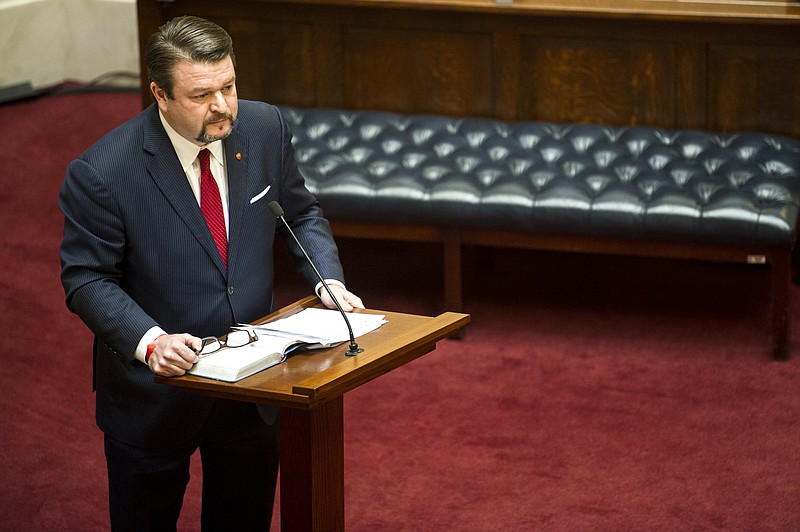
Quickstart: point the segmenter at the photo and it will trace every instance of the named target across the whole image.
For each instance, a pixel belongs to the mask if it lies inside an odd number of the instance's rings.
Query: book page
[[[235,381],[261,370],[279,363],[285,359],[286,350],[295,344],[301,343],[297,340],[273,336],[260,336],[256,342],[240,347],[226,347],[202,357],[187,373],[194,375],[227,381]]]
[[[264,334],[278,335],[298,339],[313,343],[315,342],[327,345],[349,341],[349,332],[343,318],[337,310],[312,308],[307,308],[297,314],[271,322],[259,325],[241,325],[240,328],[254,329],[259,335]],[[354,337],[358,337],[377,329],[386,322],[384,315],[380,315],[360,313],[346,313],[353,330]]]

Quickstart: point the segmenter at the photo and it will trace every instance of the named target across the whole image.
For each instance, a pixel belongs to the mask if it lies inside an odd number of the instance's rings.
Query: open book
[[[202,357],[187,373],[192,375],[230,382],[235,382],[263,370],[283,362],[291,352],[297,349],[310,349],[330,347],[349,340],[349,333],[340,313],[335,310],[309,308],[289,317],[259,325],[241,325],[236,328],[253,330],[258,336],[257,341],[240,347],[226,347]],[[386,321],[384,315],[348,313],[354,336],[358,337],[378,328]]]

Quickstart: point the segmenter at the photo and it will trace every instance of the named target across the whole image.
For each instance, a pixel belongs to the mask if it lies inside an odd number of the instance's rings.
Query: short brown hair
[[[195,16],[181,16],[171,20],[159,28],[148,40],[145,56],[145,60],[149,81],[154,82],[163,90],[168,98],[172,98],[174,85],[174,66],[181,61],[196,63],[216,63],[230,56],[234,66],[236,62],[231,37],[225,30],[213,22]]]

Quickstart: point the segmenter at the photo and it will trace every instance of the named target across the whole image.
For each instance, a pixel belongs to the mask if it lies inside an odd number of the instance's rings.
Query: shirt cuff
[[[148,344],[152,343],[157,337],[167,333],[158,326],[154,326],[146,332],[138,344],[135,353],[135,358],[144,364]]]
[[[331,285],[335,285],[339,286],[345,290],[345,284],[335,279],[325,279],[325,282]],[[325,289],[324,288],[321,282],[316,285],[315,289],[315,293],[319,296],[321,295],[321,290]]]

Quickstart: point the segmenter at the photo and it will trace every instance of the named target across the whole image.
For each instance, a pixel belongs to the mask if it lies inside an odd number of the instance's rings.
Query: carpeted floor
[[[727,530],[800,530],[800,487],[800,350],[793,340],[794,358],[780,363],[769,360],[767,277],[762,270],[703,264],[471,248],[467,250],[466,307],[473,320],[463,341],[441,341],[436,351],[347,395],[345,400],[346,524],[350,531]],[[139,111],[138,93],[98,93],[50,96],[1,106],[0,194],[2,341],[0,412],[0,530],[63,531],[108,529],[102,436],[94,424],[91,385],[91,335],[65,308],[58,276],[61,219],[55,200],[67,163],[109,129]],[[371,308],[428,314],[439,312],[441,257],[434,246],[346,240],[339,242],[349,284]],[[194,467],[180,530],[198,531],[200,471]],[[288,302],[305,294],[287,263],[280,262],[278,300]],[[800,331],[800,290],[792,289],[792,329]]]

